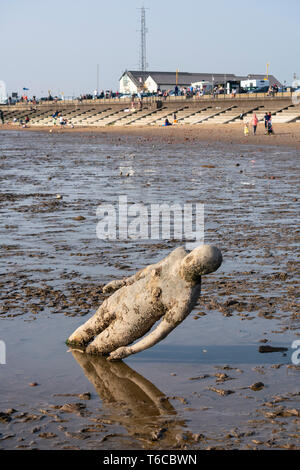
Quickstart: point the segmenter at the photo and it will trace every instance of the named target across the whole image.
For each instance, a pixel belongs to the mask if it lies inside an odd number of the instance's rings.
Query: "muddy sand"
[[[214,139],[207,128],[201,129],[133,129],[102,129],[98,132],[70,130],[47,132],[28,129],[0,130],[0,339],[6,343],[6,364],[0,364],[1,403],[0,414],[0,449],[300,449],[300,370],[292,343],[300,339],[299,290],[299,156],[296,126],[284,126],[295,134],[288,144],[278,135],[243,138],[240,127],[228,126],[228,137]],[[217,272],[203,278],[202,295],[189,317],[161,343],[120,363],[108,363],[105,359],[92,357],[68,349],[64,342],[70,333],[92,315],[105,297],[101,289],[106,282],[132,274],[141,268],[166,256],[182,240],[126,240],[104,241],[96,238],[97,206],[106,203],[116,204],[120,195],[126,195],[130,203],[205,203],[205,242],[221,247],[224,263]]]

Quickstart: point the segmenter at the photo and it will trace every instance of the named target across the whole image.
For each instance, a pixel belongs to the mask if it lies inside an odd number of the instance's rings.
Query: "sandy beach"
[[[51,127],[33,126],[31,127],[29,122],[28,128],[24,128],[11,124],[2,125],[0,129],[5,130],[37,131],[59,133],[75,133],[80,132],[85,133],[117,135],[122,136],[141,136],[149,139],[156,138],[175,143],[183,141],[216,142],[222,142],[239,144],[262,145],[290,147],[300,149],[300,123],[277,124],[274,126],[275,135],[265,135],[264,123],[259,123],[256,136],[252,134],[251,129],[249,136],[245,137],[243,133],[243,123],[237,123],[222,125],[212,125],[208,124],[200,125],[173,125],[169,127],[159,126],[126,126],[84,127],[63,127],[55,126]]]

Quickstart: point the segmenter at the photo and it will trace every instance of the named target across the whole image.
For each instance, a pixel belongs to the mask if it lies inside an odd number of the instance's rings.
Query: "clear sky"
[[[82,93],[93,92],[97,85],[97,64],[99,64],[99,89],[118,89],[118,80],[125,69],[138,69],[140,40],[140,7],[146,6],[147,37],[147,60],[149,70],[197,72],[246,74],[266,72],[266,62],[270,63],[269,71],[281,81],[292,82],[294,72],[300,75],[299,52],[299,36],[300,0],[237,0],[233,2],[229,0],[72,0],[0,0],[0,79],[6,82],[8,92],[21,91],[23,87],[30,88],[28,95],[45,96],[50,89],[53,95],[63,91],[65,96]]]

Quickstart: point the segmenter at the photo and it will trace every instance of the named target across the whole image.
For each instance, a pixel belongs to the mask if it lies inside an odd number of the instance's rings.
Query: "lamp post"
[[[99,64],[97,64],[97,87],[96,85],[97,94],[98,96],[99,90]]]
[[[268,63],[265,65],[267,66],[266,73],[265,81],[268,81],[269,77],[269,68],[270,64]]]

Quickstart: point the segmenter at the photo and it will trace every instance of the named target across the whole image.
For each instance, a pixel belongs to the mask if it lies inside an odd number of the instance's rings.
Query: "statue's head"
[[[219,268],[222,263],[222,256],[221,252],[217,247],[210,245],[201,245],[192,251],[182,260],[180,270],[181,277],[185,279],[188,282],[193,282],[197,283],[201,278],[201,276],[207,274],[211,273],[215,271]]]

